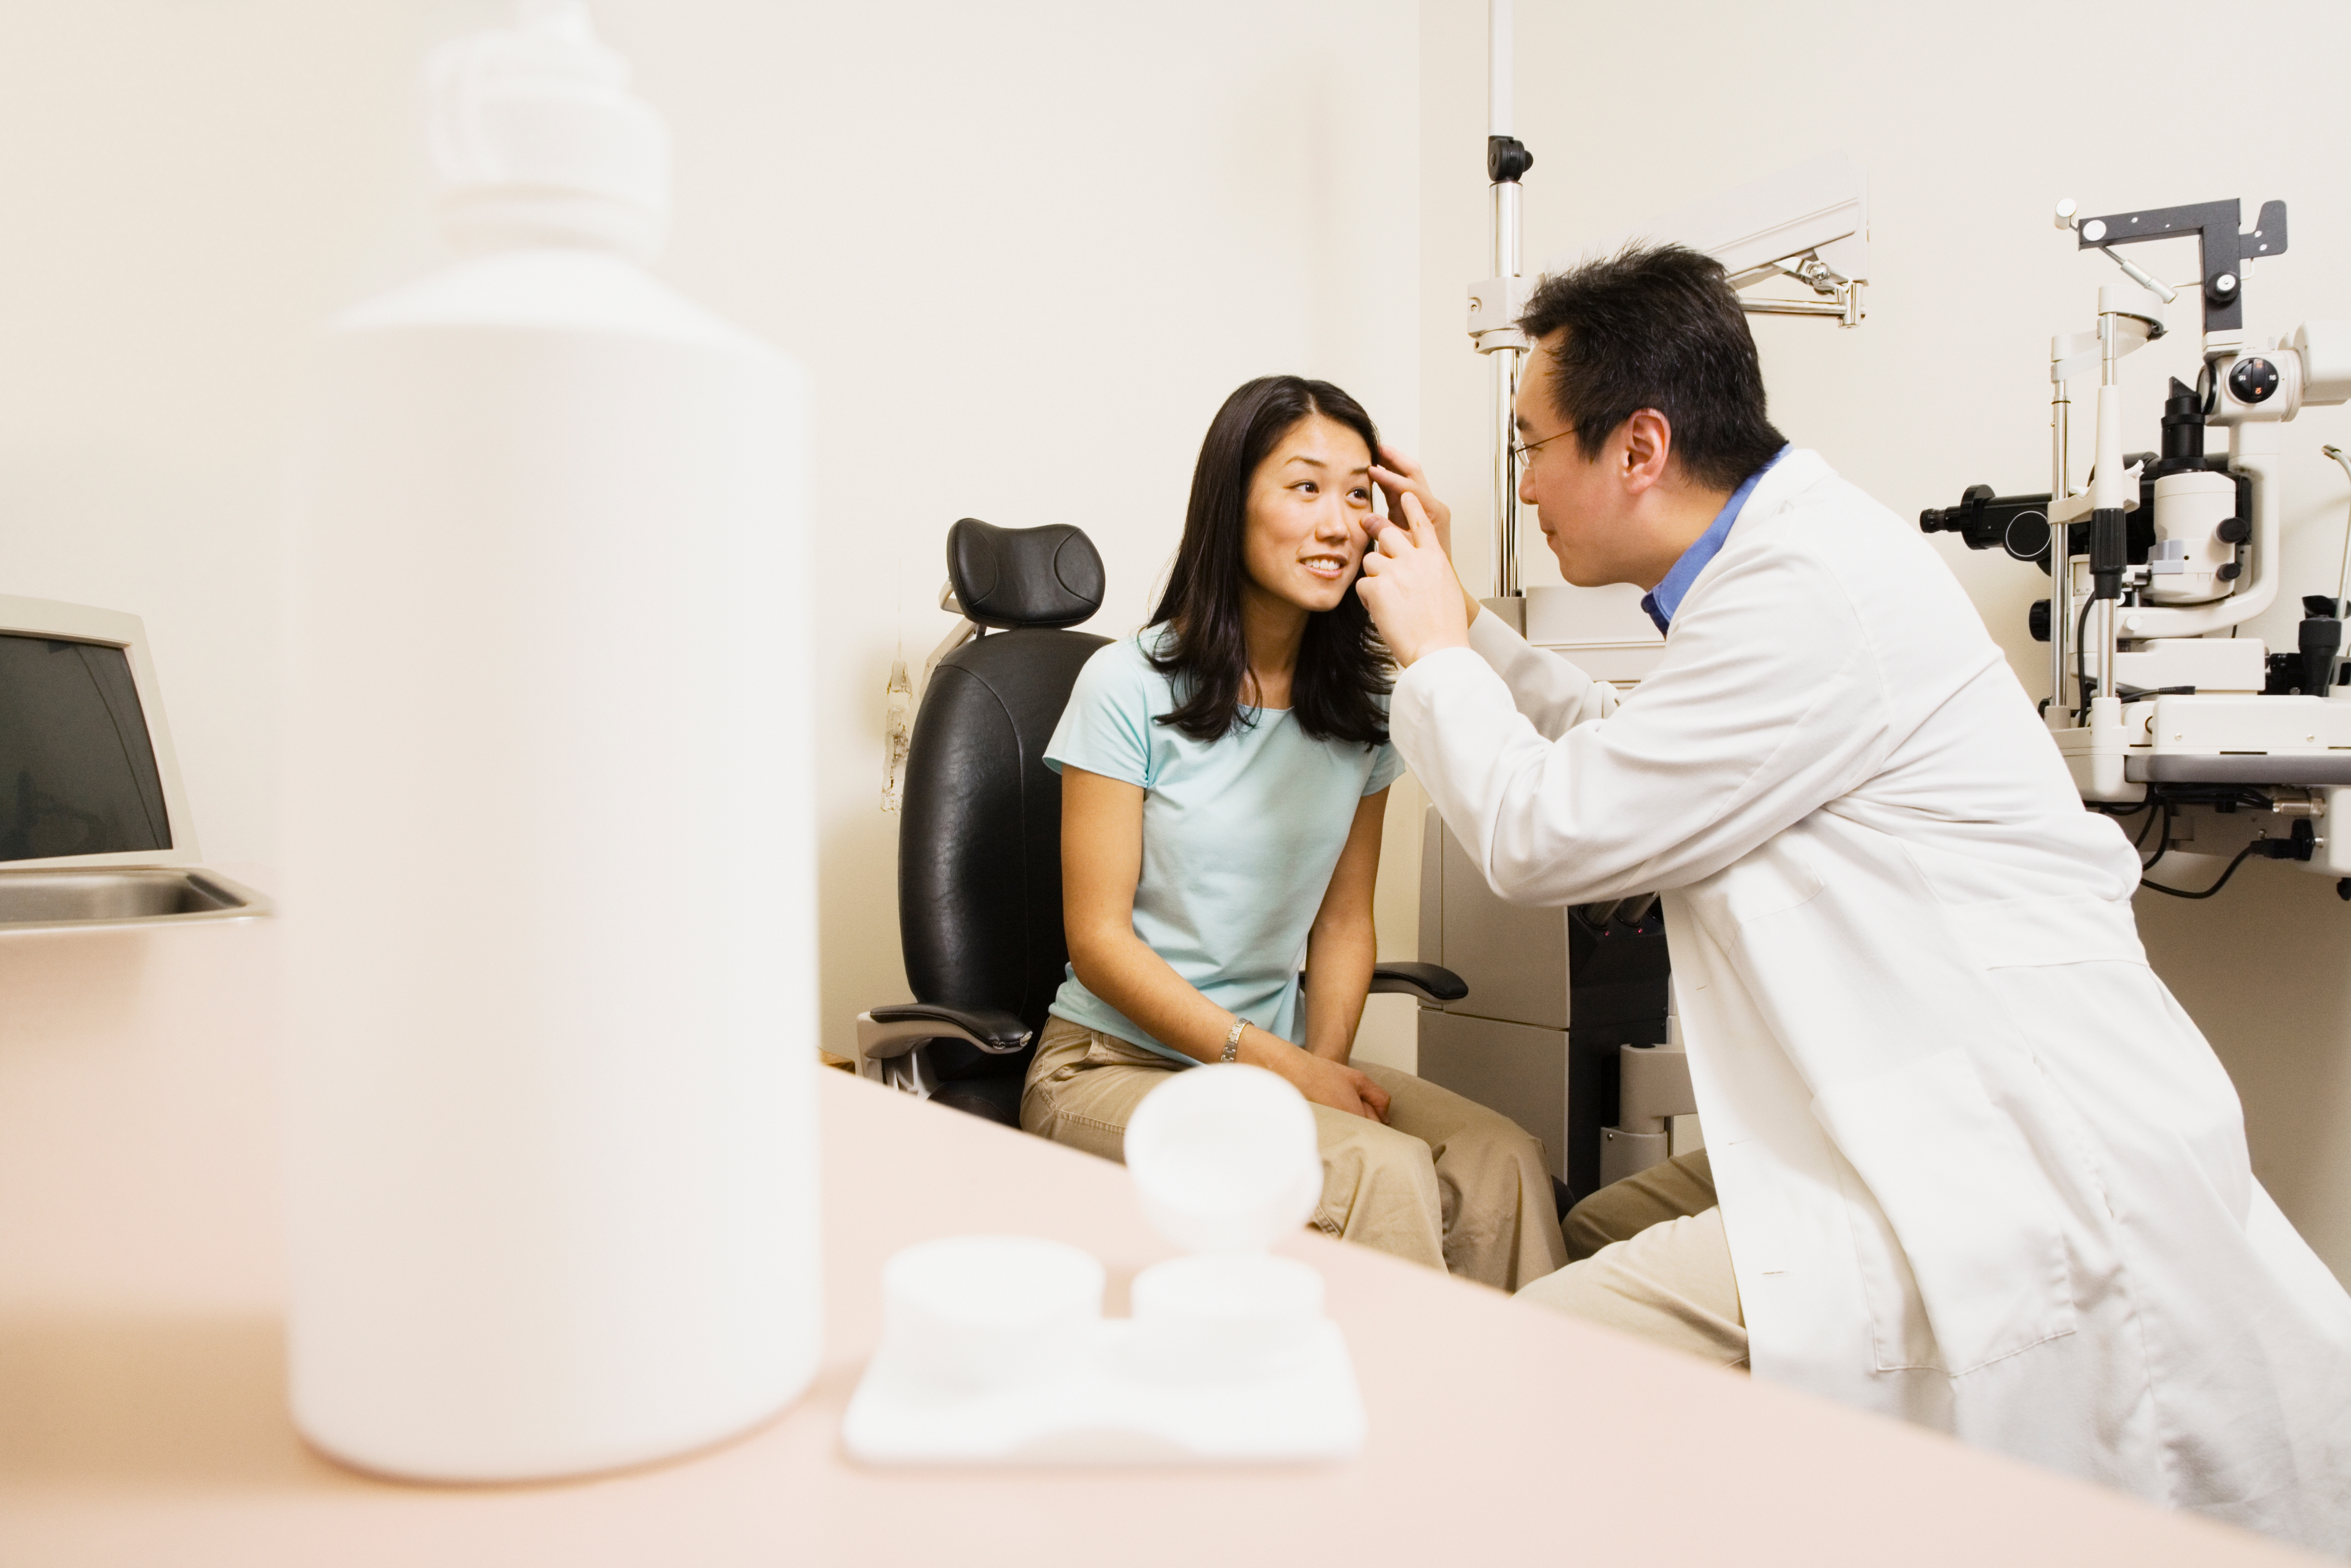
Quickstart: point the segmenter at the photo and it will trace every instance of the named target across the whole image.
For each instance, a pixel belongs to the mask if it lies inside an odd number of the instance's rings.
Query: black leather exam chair
[[[1068,958],[1061,915],[1060,779],[1042,758],[1082,664],[1108,639],[1069,630],[1098,611],[1105,590],[1102,559],[1081,530],[1062,524],[1016,531],[965,517],[947,535],[947,570],[955,603],[982,632],[938,663],[923,694],[907,757],[899,843],[899,911],[904,970],[916,1001],[874,1008],[857,1018],[856,1068],[862,1075],[1015,1127],[1023,1079]],[[1459,977],[1435,964],[1380,964],[1370,988],[1448,1002],[1467,994]]]
[[[1108,639],[1066,629],[1092,616],[1102,604],[1105,577],[1099,554],[1081,530],[1062,524],[1016,531],[965,517],[950,528],[946,554],[955,603],[983,632],[944,658],[929,677],[912,731],[900,827],[898,880],[902,952],[914,1002],[875,1008],[857,1019],[857,1070],[860,1073],[1008,1125],[1017,1125],[1022,1079],[1067,960],[1061,906],[1060,779],[1042,758],[1082,664]]]

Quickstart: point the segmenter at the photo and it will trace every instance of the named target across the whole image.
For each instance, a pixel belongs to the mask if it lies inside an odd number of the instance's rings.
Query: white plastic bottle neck
[[[637,206],[580,193],[554,190],[490,189],[452,191],[443,197],[440,214],[444,237],[459,255],[471,256],[509,250],[556,247],[606,251],[643,263],[655,259],[663,246],[665,228],[660,218]]]
[[[645,261],[658,254],[665,235],[670,176],[669,136],[664,120],[629,89],[629,66],[621,56],[596,40],[581,0],[517,0],[514,25],[457,39],[437,51],[428,69],[429,132],[434,163],[444,182],[443,225],[447,238],[463,254],[555,246],[611,251]]]

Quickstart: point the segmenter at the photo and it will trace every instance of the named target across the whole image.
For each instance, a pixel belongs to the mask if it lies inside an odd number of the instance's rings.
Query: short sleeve
[[[1375,748],[1371,768],[1361,793],[1363,797],[1369,797],[1387,788],[1407,769],[1403,758],[1392,743],[1385,743]]]
[[[1043,758],[1057,774],[1068,766],[1148,789],[1151,782],[1150,731],[1153,700],[1163,683],[1156,679],[1136,645],[1131,640],[1115,642],[1097,650],[1081,668]]]

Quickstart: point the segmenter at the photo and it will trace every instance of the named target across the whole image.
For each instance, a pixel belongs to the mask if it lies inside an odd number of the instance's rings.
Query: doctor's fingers
[[[1407,578],[1390,564],[1386,575],[1368,570],[1357,580],[1355,590],[1376,626],[1386,635],[1392,627],[1401,633],[1404,617],[1407,615],[1415,601],[1414,589]]]
[[[1390,520],[1401,520],[1403,505],[1408,498],[1416,499],[1425,511],[1433,517],[1447,510],[1423,479],[1402,475],[1374,463],[1369,472],[1386,501]]]
[[[1376,554],[1396,558],[1433,541],[1427,531],[1426,517],[1420,509],[1416,499],[1407,495],[1401,516],[1390,519],[1374,542],[1374,549],[1367,552],[1366,566],[1368,570],[1371,556]]]
[[[1388,496],[1393,509],[1404,493],[1417,495],[1432,518],[1442,528],[1449,517],[1449,509],[1436,493],[1423,467],[1407,455],[1384,444],[1371,471],[1375,481]]]
[[[1438,529],[1418,492],[1407,492],[1403,499],[1403,524],[1410,533],[1412,545],[1417,548],[1443,548]]]
[[[1383,466],[1402,482],[1423,485],[1426,483],[1425,470],[1414,457],[1390,443],[1381,442],[1377,451],[1378,465]]]

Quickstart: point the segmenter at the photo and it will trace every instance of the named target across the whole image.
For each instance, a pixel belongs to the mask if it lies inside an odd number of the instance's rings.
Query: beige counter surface
[[[1121,1168],[826,1071],[820,1073],[827,1227],[827,1358],[811,1391],[768,1426],[712,1451],[639,1471],[568,1484],[465,1489],[409,1487],[353,1475],[308,1451],[284,1416],[271,994],[273,922],[162,932],[0,936],[0,1566],[301,1564],[1079,1564],[1576,1563],[2226,1563],[2308,1561],[2262,1541],[1662,1353],[1364,1250],[1303,1234],[1286,1250],[1320,1267],[1355,1359],[1372,1427],[1360,1460],[1322,1469],[881,1472],[849,1465],[837,1449],[840,1415],[878,1332],[879,1268],[891,1250],[919,1239],[983,1229],[1045,1235],[1088,1247],[1109,1265],[1114,1312],[1134,1271],[1171,1251],[1145,1228]]]

